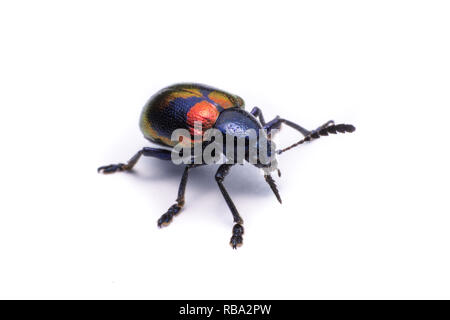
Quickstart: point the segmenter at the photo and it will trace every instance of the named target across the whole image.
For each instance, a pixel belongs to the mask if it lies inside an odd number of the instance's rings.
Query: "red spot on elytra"
[[[215,106],[207,101],[201,101],[196,104],[191,108],[187,114],[187,122],[189,126],[190,131],[192,135],[203,135],[204,132],[209,129],[214,125],[216,120],[219,115],[219,111],[217,110]],[[196,121],[197,122],[201,123],[201,129],[194,127]]]

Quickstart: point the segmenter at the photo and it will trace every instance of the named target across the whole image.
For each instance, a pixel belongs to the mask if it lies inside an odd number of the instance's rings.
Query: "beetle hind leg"
[[[124,171],[131,171],[134,166],[140,158],[142,154],[142,150],[139,150],[125,165],[124,163],[112,164],[108,165],[99,167],[97,170],[98,173],[102,173],[107,174]]]
[[[154,157],[163,160],[171,160],[171,151],[169,150],[157,148],[144,147],[135,154],[126,164],[122,163],[117,164],[113,164],[99,167],[97,170],[98,173],[102,173],[107,174],[124,171],[131,171],[143,154],[143,156]]]

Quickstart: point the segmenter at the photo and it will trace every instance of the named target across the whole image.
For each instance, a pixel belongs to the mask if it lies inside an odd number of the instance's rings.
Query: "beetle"
[[[249,162],[247,130],[253,129],[271,141],[272,133],[281,128],[283,124],[296,130],[304,136],[301,140],[287,148],[274,151],[269,144],[266,151],[269,155],[280,154],[303,143],[331,134],[353,132],[356,127],[346,124],[336,124],[330,120],[316,129],[310,131],[295,123],[278,116],[266,123],[260,108],[255,107],[249,112],[245,110],[244,100],[238,96],[210,86],[196,83],[182,83],[169,86],[160,90],[150,98],[143,108],[140,118],[140,128],[145,138],[163,148],[144,147],[140,150],[126,163],[112,164],[98,168],[98,172],[108,174],[120,171],[130,171],[142,156],[152,157],[167,161],[172,159],[172,153],[178,141],[172,139],[173,132],[178,129],[187,129],[191,134],[189,144],[200,146],[204,150],[208,144],[201,140],[195,140],[196,136],[205,134],[207,129],[217,129],[224,137],[243,138],[247,142],[246,146],[245,160]],[[222,194],[232,214],[234,222],[230,244],[234,250],[243,243],[243,220],[223,183],[225,178],[229,174],[231,167],[238,162],[232,160],[220,165],[215,175],[215,179]],[[190,169],[207,164],[197,161],[193,158],[185,165],[175,202],[157,221],[157,226],[162,227],[171,223],[174,216],[178,215],[185,203],[185,191]],[[280,174],[275,162],[263,163],[258,157],[253,164],[264,171],[264,178],[281,204],[281,199],[276,185],[270,173],[275,170]],[[195,122],[200,122],[202,127],[200,132],[196,132]],[[256,145],[257,150],[262,146]]]

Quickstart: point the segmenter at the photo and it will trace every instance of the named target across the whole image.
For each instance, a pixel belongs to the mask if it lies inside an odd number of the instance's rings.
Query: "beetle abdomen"
[[[213,127],[219,115],[223,110],[231,108],[244,108],[244,101],[239,97],[206,85],[185,83],[186,84],[177,84],[164,88],[151,97],[144,107],[140,119],[140,128],[146,138],[156,143],[172,147],[178,143],[178,141],[171,141],[172,132],[177,129],[186,129],[192,134],[191,143],[196,143],[193,139],[194,134],[202,135],[207,130]],[[196,132],[193,124],[197,121],[201,122],[202,126],[202,132]]]

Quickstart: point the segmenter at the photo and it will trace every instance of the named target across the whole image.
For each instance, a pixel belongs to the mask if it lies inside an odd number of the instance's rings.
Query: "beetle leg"
[[[224,179],[228,174],[233,164],[222,164],[219,168],[216,173],[215,178],[218,184],[220,190],[228,206],[232,213],[235,224],[232,231],[232,236],[230,241],[230,245],[235,249],[242,244],[243,240],[242,236],[244,232],[243,224],[243,220],[239,214],[235,206],[223,184]]]
[[[230,245],[231,245],[233,249],[235,249],[240,246],[242,246],[243,241],[243,237],[242,236],[244,233],[244,229],[242,225],[243,224],[235,224],[233,227],[232,232],[232,236],[230,241]]]
[[[171,160],[171,151],[166,149],[154,148],[145,147],[140,150],[125,164],[123,163],[115,164],[99,167],[96,171],[106,174],[113,173],[119,171],[131,171],[142,155],[151,157],[155,157],[162,160]]]
[[[312,132],[304,128],[299,125],[292,122],[288,120],[280,118],[281,117],[277,116],[272,120],[267,123],[265,121],[261,109],[257,107],[254,107],[251,111],[250,113],[259,119],[260,122],[268,134],[270,134],[271,129],[280,129],[282,124],[286,124],[286,125],[291,127],[303,134],[305,136],[309,135]]]
[[[254,107],[251,111],[250,113],[254,116],[258,118],[262,126],[265,126],[266,124],[266,123],[263,116],[262,111],[260,108],[256,107]]]
[[[264,128],[267,132],[267,134],[270,134],[271,130],[274,129],[280,129],[282,124],[285,124],[302,133],[302,135],[306,136],[311,133],[310,132],[310,131],[304,128],[299,125],[292,122],[288,120],[280,118],[279,115],[272,120],[270,121],[265,125],[264,124]]]
[[[170,207],[167,212],[162,215],[157,221],[158,227],[167,226],[172,221],[173,217],[179,213],[184,205],[185,201],[185,192],[188,176],[189,169],[199,165],[187,165],[183,173],[181,181],[179,187],[177,199],[175,204]]]
[[[285,119],[283,119],[278,116],[272,120],[265,125],[264,124],[264,129],[265,129],[268,135],[270,135],[271,130],[274,129],[280,129],[282,124],[284,124],[300,132],[303,136],[307,137],[312,135],[319,131],[332,125],[334,125],[334,121],[332,120],[331,120],[320,126],[317,129],[310,131],[304,128],[297,124]]]

